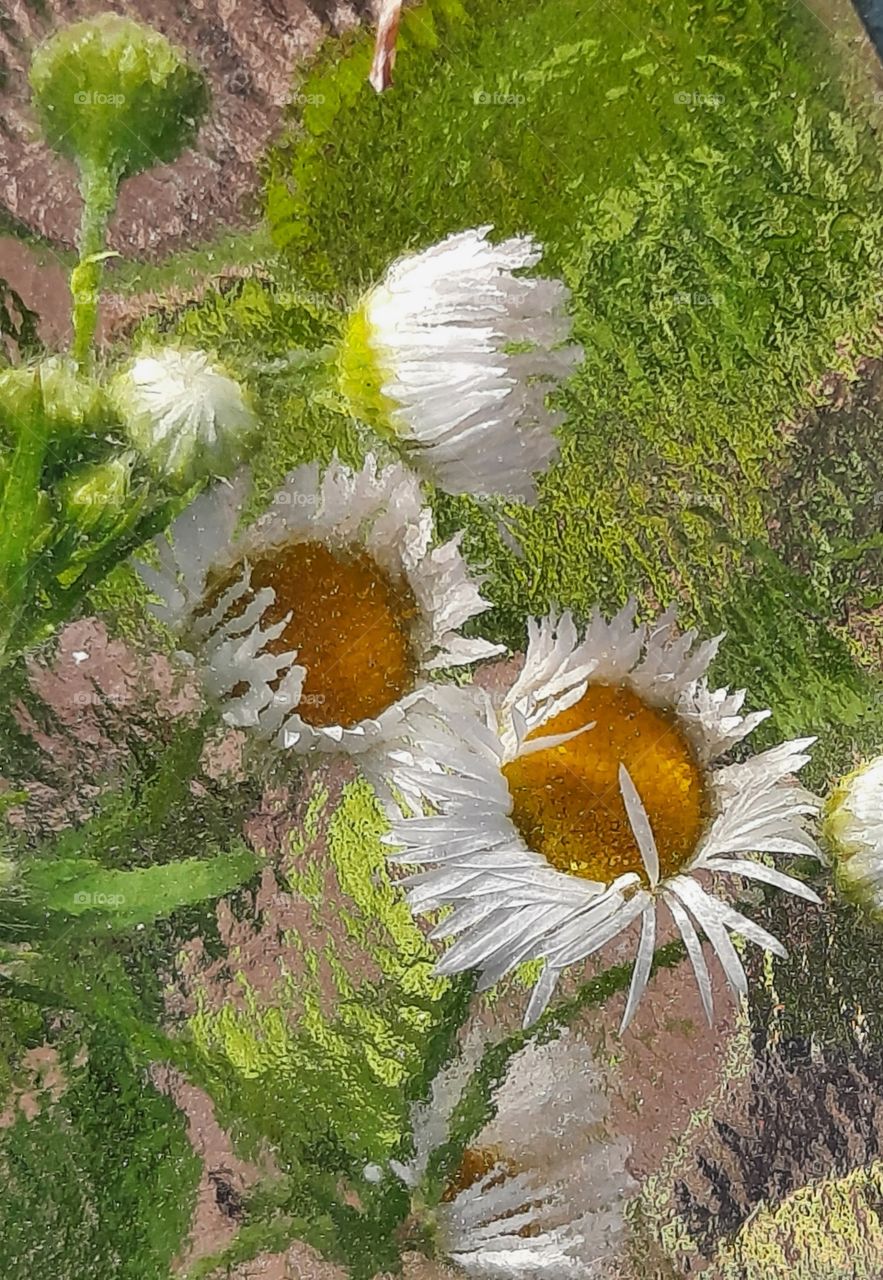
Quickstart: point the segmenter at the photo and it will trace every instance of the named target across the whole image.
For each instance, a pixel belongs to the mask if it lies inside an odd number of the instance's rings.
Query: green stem
[[[5,655],[17,626],[30,583],[33,564],[35,539],[44,516],[44,502],[41,486],[42,470],[48,442],[48,428],[43,410],[40,374],[37,370],[26,414],[16,423],[17,439],[11,458],[5,468],[0,493],[0,631],[0,662]]]
[[[157,508],[140,513],[135,512],[136,518],[132,523],[123,525],[111,540],[91,559],[73,582],[57,591],[57,606],[55,612],[48,615],[53,625],[58,625],[95,586],[136,550],[165,530],[186,504],[180,497],[162,502]]]
[[[79,240],[79,262],[71,277],[73,341],[71,354],[82,367],[89,363],[97,323],[99,293],[102,270],[101,255],[105,249],[107,226],[116,204],[119,183],[106,169],[84,166],[81,171],[81,190],[83,209]]]
[[[426,1193],[429,1203],[436,1203],[460,1165],[469,1143],[494,1116],[493,1096],[506,1074],[512,1057],[531,1040],[548,1041],[553,1039],[585,1009],[601,1005],[617,992],[625,989],[631,981],[634,964],[614,966],[582,985],[573,996],[552,1007],[531,1028],[520,1030],[486,1048],[455,1109],[451,1121],[448,1141],[435,1151],[429,1165]],[[686,955],[682,942],[674,941],[657,950],[653,958],[652,972],[677,965]]]

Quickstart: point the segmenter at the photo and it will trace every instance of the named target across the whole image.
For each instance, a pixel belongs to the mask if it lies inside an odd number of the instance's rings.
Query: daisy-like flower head
[[[559,447],[554,432],[562,419],[545,404],[548,394],[582,357],[581,347],[567,345],[571,328],[566,308],[569,293],[561,281],[514,274],[539,262],[541,250],[530,237],[516,237],[494,245],[487,238],[490,226],[455,234],[429,249],[397,260],[352,316],[341,356],[341,384],[356,413],[380,430],[393,433],[409,450],[411,458],[439,487],[452,494],[496,494],[533,499],[535,474],[547,470]]]
[[[835,881],[843,896],[864,908],[874,919],[883,920],[883,756],[878,756],[856,771],[842,779],[827,801],[824,828],[832,858]]]
[[[292,472],[268,512],[240,537],[234,534],[243,498],[242,483],[220,486],[199,496],[157,543],[161,568],[139,565],[139,573],[163,602],[154,612],[177,633],[200,667],[204,687],[230,724],[250,728],[282,749],[364,752],[399,725],[409,706],[421,698],[428,674],[437,668],[466,664],[499,652],[499,647],[460,635],[458,628],[488,607],[459,553],[457,537],[432,549],[432,514],[422,503],[419,481],[399,464],[380,471],[371,455],[358,473],[334,461],[321,479],[316,464]]]
[[[257,421],[241,386],[203,351],[168,347],[156,353],[137,357],[114,383],[114,398],[132,443],[146,458],[153,469],[178,489],[186,489],[197,480],[210,475],[229,477],[239,460]]]
[[[624,1232],[623,1206],[638,1189],[626,1167],[629,1142],[607,1135],[605,1123],[609,1110],[603,1077],[586,1046],[567,1033],[558,1040],[541,1045],[531,1042],[513,1058],[495,1098],[495,1115],[467,1150],[434,1211],[434,1232],[439,1252],[469,1275],[495,1280],[589,1278],[615,1254]],[[393,1171],[408,1186],[419,1191],[433,1152],[447,1139],[451,1117],[479,1056],[479,1043],[471,1038],[459,1059],[442,1071],[433,1083],[429,1102],[415,1108],[413,1116],[414,1157],[408,1164],[392,1162]],[[375,1177],[383,1176],[379,1169],[368,1172]]]
[[[422,709],[408,727],[410,738],[389,753],[395,787],[417,813],[396,818],[388,842],[402,846],[397,861],[428,868],[405,879],[414,911],[450,908],[434,935],[457,938],[438,966],[445,975],[478,966],[484,989],[528,959],[546,962],[527,1009],[526,1024],[543,1012],[562,970],[586,958],[640,919],[641,938],[623,1025],[629,1021],[650,976],[659,906],[665,905],[684,939],[709,1021],[712,1016],[711,982],[698,935],[705,933],[735,993],[746,994],[746,975],[730,936],[732,932],[782,956],[780,942],[707,889],[702,872],[722,872],[748,877],[818,902],[808,886],[749,855],[765,853],[820,856],[806,822],[819,806],[794,780],[813,738],[784,743],[737,764],[718,761],[770,712],[741,713],[745,693],[709,689],[704,676],[721,638],[695,645],[695,633],[677,634],[670,612],[651,625],[636,625],[632,603],[608,624],[596,613],[581,640],[569,615],[531,624],[526,662],[518,679],[500,705],[475,690],[435,690],[432,709]]]

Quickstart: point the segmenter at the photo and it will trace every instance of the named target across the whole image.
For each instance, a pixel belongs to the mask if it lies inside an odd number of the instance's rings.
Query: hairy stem
[[[81,189],[83,208],[79,240],[79,262],[71,276],[73,338],[72,355],[81,366],[89,364],[97,324],[102,265],[108,223],[116,204],[118,189],[117,180],[105,169],[85,165],[81,172]]]

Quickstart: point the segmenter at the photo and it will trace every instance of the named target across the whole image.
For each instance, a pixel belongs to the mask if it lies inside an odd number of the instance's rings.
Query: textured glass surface
[[[883,1273],[883,448],[881,72],[875,7],[838,0],[534,0],[132,1],[123,17],[75,0],[8,0],[0,30],[0,1280],[456,1280],[792,1280],[877,1280]]]

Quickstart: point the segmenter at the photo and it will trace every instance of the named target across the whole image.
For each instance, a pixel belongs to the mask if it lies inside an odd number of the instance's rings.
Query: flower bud
[[[137,357],[115,381],[112,395],[131,443],[170,487],[180,491],[209,476],[228,477],[236,467],[257,421],[243,389],[220,365],[212,361],[205,352],[171,347]]]
[[[60,441],[90,431],[106,431],[111,411],[101,387],[80,373],[76,362],[62,356],[53,356],[36,365],[20,366],[0,370],[0,432],[13,440],[22,425],[30,419],[37,403],[48,427],[50,440]],[[34,402],[35,383],[39,383],[39,400]]]
[[[486,225],[455,234],[426,250],[401,257],[363,299],[347,324],[339,356],[339,385],[354,414],[402,447],[412,464],[441,489],[451,494],[500,495],[533,501],[536,494],[535,476],[547,470],[559,452],[556,430],[564,418],[545,401],[582,358],[582,349],[573,342],[567,289],[561,280],[519,274],[539,261],[542,249],[529,235],[492,243]]]
[[[883,756],[879,756],[840,781],[826,803],[824,829],[832,859],[835,882],[843,896],[861,907],[875,919],[883,920]]]
[[[30,80],[47,139],[54,148],[78,163],[82,169],[107,172],[117,181],[161,163],[174,160],[193,137],[207,105],[207,91],[204,78],[162,34],[122,16],[108,13],[63,27],[38,49],[31,64]]]
[[[68,476],[59,487],[58,492],[64,517],[83,532],[93,536],[111,532],[128,505],[131,475],[135,458],[130,451],[102,463],[92,464]]]

